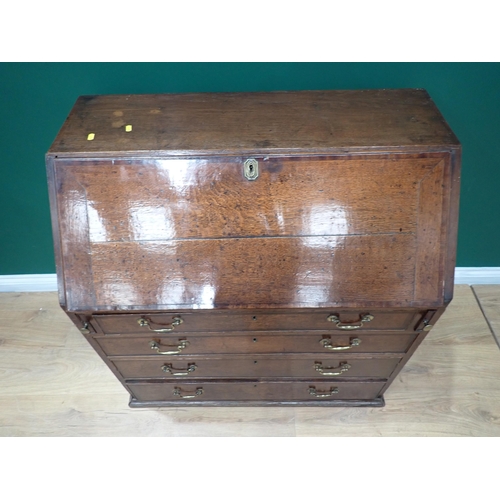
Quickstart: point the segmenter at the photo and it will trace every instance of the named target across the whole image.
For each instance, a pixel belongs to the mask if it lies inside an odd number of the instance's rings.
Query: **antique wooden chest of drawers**
[[[46,156],[61,306],[130,393],[130,406],[231,405],[384,405],[383,394],[452,299],[458,212],[460,145],[424,89],[393,90],[85,96],[79,98]]]

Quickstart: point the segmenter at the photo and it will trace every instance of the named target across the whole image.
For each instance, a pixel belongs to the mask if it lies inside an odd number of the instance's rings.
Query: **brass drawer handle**
[[[176,326],[178,326],[183,323],[183,319],[181,317],[177,316],[172,318],[173,320],[171,324],[165,325],[160,325],[158,326],[163,326],[165,328],[155,329],[151,328],[150,323],[153,323],[149,320],[144,318],[140,318],[137,323],[142,327],[146,327],[150,330],[154,332],[169,332],[173,331]]]
[[[163,365],[161,369],[165,372],[170,374],[174,376],[184,376],[195,371],[197,365],[193,363],[189,363],[185,369],[179,368],[173,368],[172,364],[167,364]]]
[[[333,346],[332,344],[332,340],[328,338],[325,338],[320,340],[320,342],[323,346],[325,349],[332,350],[345,350],[350,349],[353,347],[359,346],[361,344],[361,340],[358,338],[354,338],[350,339],[350,342],[348,346]]]
[[[337,328],[345,330],[352,330],[361,328],[365,322],[369,322],[373,320],[374,316],[370,314],[366,314],[360,317],[359,324],[355,323],[341,323],[339,316],[335,314],[332,314],[327,317],[328,321],[335,323]]]
[[[194,398],[203,394],[203,388],[197,388],[193,393],[189,393],[183,394],[181,388],[175,387],[173,391],[173,396],[178,396],[182,399],[189,399]]]
[[[328,376],[336,376],[348,371],[352,366],[345,362],[341,362],[337,367],[323,367],[321,363],[314,363],[314,369],[323,375]],[[336,371],[330,371],[332,370],[338,370]]]
[[[158,343],[158,342],[153,340],[149,344],[150,348],[157,351],[157,354],[168,355],[173,355],[180,354],[182,350],[186,348],[190,343],[186,340],[179,340],[177,345],[173,345],[163,346]],[[169,349],[177,349],[175,350],[163,351],[159,350],[163,347]]]
[[[331,387],[329,391],[319,391],[314,387],[310,387],[308,393],[309,391],[309,394],[315,397],[320,398],[330,397],[338,393],[339,393],[339,389],[336,387]]]

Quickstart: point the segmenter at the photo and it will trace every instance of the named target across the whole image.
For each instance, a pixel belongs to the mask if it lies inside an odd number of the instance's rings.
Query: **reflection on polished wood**
[[[429,153],[421,155],[327,157],[317,158],[264,158],[257,181],[249,182],[242,176],[242,158],[101,160],[54,159],[54,175],[57,186],[67,310],[71,311],[140,308],[144,309],[191,308],[209,309],[247,307],[327,307],[339,304],[346,306],[396,306],[443,305],[445,280],[442,247],[451,244],[445,229],[449,201],[446,196],[452,182],[447,153]]]
[[[341,91],[161,96],[88,96],[79,98],[46,156],[61,306],[130,394],[132,407],[239,405],[247,406],[382,406],[384,393],[452,300],[456,239],[461,146],[424,89],[345,92]],[[117,362],[111,352],[126,353],[135,364],[138,355],[151,357],[181,356],[206,377],[184,378],[173,386],[165,370],[152,377]],[[292,361],[296,354],[317,354],[314,363],[335,367],[334,361],[348,363],[336,354],[348,351],[354,364],[378,360],[376,370],[337,378],[338,386],[324,385],[324,377],[316,370],[308,377]],[[94,139],[82,143],[83,129],[96,131]],[[275,354],[284,359],[272,368],[268,356]],[[242,121],[230,132],[226,127],[238,116]],[[383,354],[392,359],[391,370],[381,361]],[[237,364],[234,356],[245,355],[247,364]],[[185,377],[192,373],[182,366],[177,370]],[[405,326],[390,328],[402,319]]]
[[[189,407],[139,410],[129,408],[121,385],[59,307],[56,293],[0,293],[0,436],[442,436],[500,436],[500,353],[471,289],[463,284],[455,288],[454,300],[385,394],[386,404],[385,408],[318,408],[268,407],[240,408],[236,407],[202,408]],[[500,302],[500,286],[490,286],[486,305]],[[335,386],[333,377],[324,385],[328,389]]]

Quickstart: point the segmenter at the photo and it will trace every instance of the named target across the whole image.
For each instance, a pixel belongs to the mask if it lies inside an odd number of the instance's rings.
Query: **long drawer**
[[[115,314],[95,315],[91,321],[97,333],[113,334],[154,332],[158,333],[181,332],[211,332],[246,331],[291,330],[324,330],[337,331],[358,329],[362,331],[379,330],[387,330],[404,331],[415,321],[419,311],[411,310],[398,310],[394,311],[376,310],[316,310],[301,312],[282,312],[254,311],[233,313],[223,312],[208,312],[204,311],[189,313]]]
[[[300,356],[284,354],[280,355],[257,355],[250,357],[246,355],[216,356],[205,357],[201,356],[179,356],[172,360],[159,356],[139,357],[113,357],[112,361],[125,379],[154,378],[219,378],[291,377],[306,378],[317,377],[332,378],[345,377],[388,378],[401,359],[396,357],[362,358],[326,354],[321,356],[317,355],[305,354]]]
[[[189,354],[220,354],[241,353],[245,354],[270,353],[330,353],[341,352],[372,353],[376,352],[405,353],[418,335],[409,333],[399,334],[352,333],[336,334],[325,333],[321,334],[285,335],[253,332],[253,335],[224,335],[212,336],[190,335],[171,335],[167,337],[141,336],[110,336],[94,337],[107,356],[134,355],[150,355],[161,354],[167,357],[172,357]]]
[[[137,401],[157,402],[168,401],[174,402],[185,401],[207,402],[212,401],[313,401],[323,400],[372,400],[377,398],[384,386],[384,382],[341,382],[317,380],[286,382],[282,381],[274,382],[241,381],[235,382],[218,382],[194,381],[173,381],[137,382],[126,384]]]

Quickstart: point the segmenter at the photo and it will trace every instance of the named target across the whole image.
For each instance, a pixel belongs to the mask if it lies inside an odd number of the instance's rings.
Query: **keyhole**
[[[247,159],[244,164],[244,173],[245,177],[249,180],[255,180],[258,176],[258,164],[257,160],[253,159]]]

